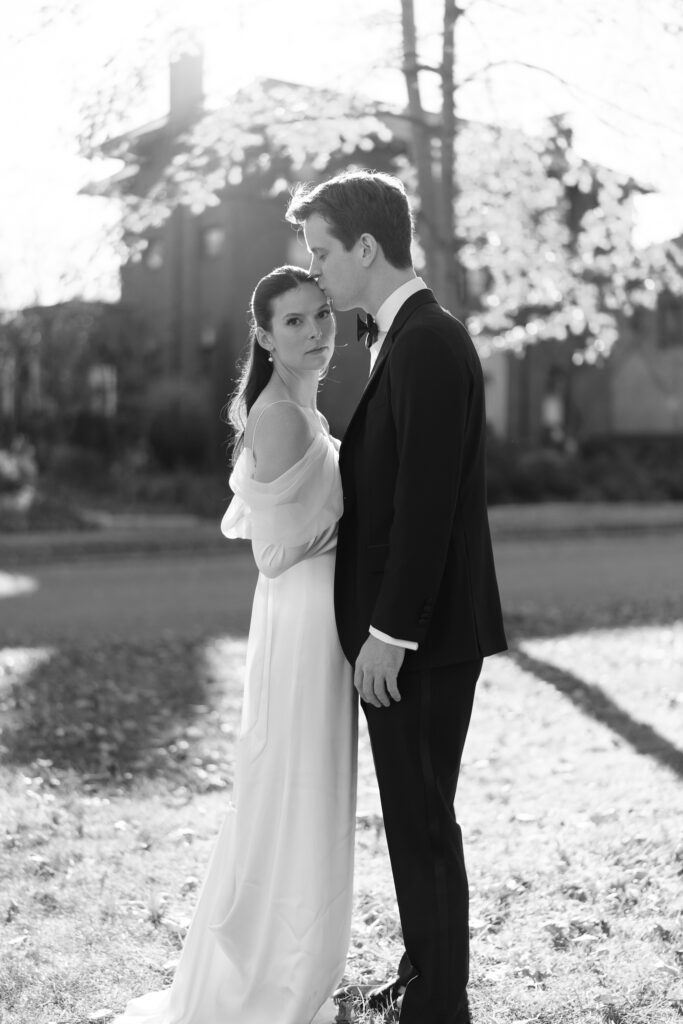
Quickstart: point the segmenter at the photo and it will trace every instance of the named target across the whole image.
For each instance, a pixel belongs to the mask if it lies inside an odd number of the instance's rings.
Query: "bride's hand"
[[[376,707],[389,707],[392,700],[400,701],[397,677],[405,656],[405,648],[390,644],[370,635],[359,652],[354,671],[354,684],[362,700]]]

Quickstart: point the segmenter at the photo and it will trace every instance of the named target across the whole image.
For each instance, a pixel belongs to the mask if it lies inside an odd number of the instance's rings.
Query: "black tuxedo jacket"
[[[335,579],[335,608],[339,635],[345,655],[353,665],[371,625],[395,638],[418,642],[418,651],[406,653],[406,670],[452,664],[503,651],[506,646],[487,515],[485,472],[485,418],[483,374],[477,352],[464,326],[440,306],[427,289],[413,294],[400,309],[384,341],[377,361],[343,439],[339,456],[345,507],[339,526]]]

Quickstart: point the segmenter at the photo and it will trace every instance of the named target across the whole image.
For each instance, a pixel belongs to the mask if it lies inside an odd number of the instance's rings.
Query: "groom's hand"
[[[396,645],[387,643],[370,635],[362,647],[357,659],[354,672],[354,684],[362,700],[376,707],[389,707],[392,700],[400,701],[397,677],[405,656],[405,649]]]

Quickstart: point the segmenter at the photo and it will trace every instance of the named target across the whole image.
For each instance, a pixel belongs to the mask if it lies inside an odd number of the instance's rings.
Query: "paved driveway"
[[[225,544],[225,550],[191,554],[93,557],[68,564],[49,563],[9,570],[0,589],[0,646],[58,642],[63,639],[110,638],[148,639],[168,631],[186,636],[246,632],[255,574],[249,549]],[[539,541],[505,540],[497,544],[496,555],[504,606],[509,613],[535,608],[570,609],[585,604],[598,611],[617,602],[647,604],[678,599],[683,617],[683,535],[675,533],[560,538]],[[11,574],[21,573],[24,591],[10,597]]]

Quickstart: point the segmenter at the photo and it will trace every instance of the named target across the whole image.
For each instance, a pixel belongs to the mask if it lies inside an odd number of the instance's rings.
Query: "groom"
[[[363,171],[340,175],[317,186],[298,186],[287,211],[289,221],[301,225],[312,257],[311,271],[338,310],[360,307],[369,315],[361,325],[370,351],[371,375],[344,436],[339,457],[345,505],[339,528],[335,583],[335,607],[342,648],[355,670],[354,677],[368,724],[405,947],[396,977],[366,995],[371,1009],[390,1011],[400,1003],[400,1024],[468,1024],[468,888],[460,829],[453,808],[460,763],[483,657],[506,649],[487,515],[485,476],[485,420],[483,374],[477,354],[465,327],[441,307],[411,267],[412,214],[402,184],[388,175]]]

